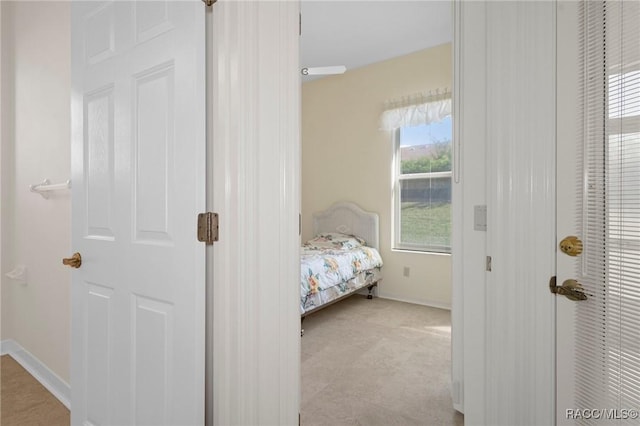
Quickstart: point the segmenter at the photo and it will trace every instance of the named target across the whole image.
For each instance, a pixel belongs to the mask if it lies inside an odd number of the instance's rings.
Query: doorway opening
[[[365,419],[368,424],[383,424],[400,417],[407,424],[423,424],[429,420],[439,424],[463,424],[462,415],[454,411],[451,399],[451,259],[450,255],[451,199],[451,124],[443,132],[437,127],[450,122],[453,78],[451,2],[332,2],[304,1],[301,5],[301,33],[302,115],[301,122],[302,174],[301,243],[318,238],[315,217],[339,201],[353,203],[365,211],[375,213],[379,219],[377,248],[384,264],[372,299],[367,299],[367,289],[306,317],[302,342],[302,383],[301,416],[303,425],[319,423],[347,424]],[[319,293],[325,290],[325,283],[310,272],[308,291]],[[435,116],[436,104],[446,103]],[[384,115],[395,115],[391,122]],[[304,310],[304,290],[301,305]]]

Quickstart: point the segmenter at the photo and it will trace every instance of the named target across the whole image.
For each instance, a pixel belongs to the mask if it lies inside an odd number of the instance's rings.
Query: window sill
[[[451,252],[443,252],[429,251],[415,250],[404,248],[392,248],[391,251],[393,252],[402,253],[427,255],[444,256],[451,256]]]

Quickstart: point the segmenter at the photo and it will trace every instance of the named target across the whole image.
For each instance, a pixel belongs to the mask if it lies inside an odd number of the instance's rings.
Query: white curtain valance
[[[394,130],[401,127],[410,126],[414,126],[439,122],[451,114],[451,98],[448,98],[440,100],[417,104],[404,106],[387,110],[382,113],[380,126],[382,130]]]

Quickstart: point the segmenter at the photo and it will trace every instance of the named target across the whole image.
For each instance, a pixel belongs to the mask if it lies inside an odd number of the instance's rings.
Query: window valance
[[[411,101],[402,105],[403,101],[390,103],[381,116],[380,125],[380,130],[394,130],[401,127],[410,126],[414,126],[439,122],[451,114],[452,105],[451,100],[450,93],[446,93],[445,95],[431,96],[431,100],[419,102]]]

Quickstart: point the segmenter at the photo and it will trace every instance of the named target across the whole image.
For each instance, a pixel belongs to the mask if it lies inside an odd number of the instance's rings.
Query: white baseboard
[[[410,299],[383,292],[380,292],[379,295],[380,298],[393,300],[403,302],[421,305],[431,307],[447,310],[451,310],[451,303],[444,303],[436,301],[417,299]]]
[[[14,359],[64,405],[70,410],[70,386],[52,371],[43,363],[13,340],[9,339],[0,341],[0,355],[9,355]]]

